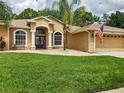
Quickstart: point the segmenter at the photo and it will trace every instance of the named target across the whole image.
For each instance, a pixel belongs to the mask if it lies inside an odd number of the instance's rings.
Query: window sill
[[[62,47],[64,45],[52,45],[55,47]]]
[[[26,45],[15,45],[15,47],[26,47]]]

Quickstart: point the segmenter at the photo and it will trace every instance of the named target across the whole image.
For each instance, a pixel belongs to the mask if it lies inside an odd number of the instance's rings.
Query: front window
[[[57,32],[54,34],[55,38],[55,45],[62,45],[62,34],[59,32]]]
[[[16,31],[15,34],[15,44],[18,45],[25,45],[26,43],[26,32],[22,31]]]

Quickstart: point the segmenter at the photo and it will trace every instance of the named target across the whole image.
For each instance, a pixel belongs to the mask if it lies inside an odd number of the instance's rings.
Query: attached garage
[[[79,50],[86,52],[95,52],[110,51],[124,51],[124,29],[108,26],[104,26],[104,33],[103,42],[101,43],[99,38],[97,34],[98,32],[98,30],[100,26],[98,23],[95,23],[90,25],[82,27],[81,27],[77,29],[75,28],[74,30],[72,29],[69,31],[67,32],[70,34],[67,34],[67,42],[68,48]],[[74,28],[74,27],[70,27],[73,28]]]
[[[102,43],[101,43],[99,38],[96,34],[96,49],[97,53],[99,51],[124,51],[124,35],[122,34],[104,34],[104,35],[103,39],[104,38]]]

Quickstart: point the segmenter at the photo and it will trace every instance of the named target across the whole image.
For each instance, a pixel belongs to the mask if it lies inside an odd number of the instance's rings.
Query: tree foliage
[[[29,19],[34,18],[40,16],[46,16],[50,15],[57,18],[57,19],[61,20],[66,24],[70,24],[71,26],[71,24],[79,26],[83,26],[94,22],[94,21],[98,21],[99,19],[99,18],[93,15],[92,14],[91,12],[87,12],[85,9],[85,7],[81,7],[77,9],[74,12],[74,4],[77,4],[77,6],[80,2],[80,0],[56,0],[53,4],[53,6],[58,6],[58,8],[56,9],[52,9],[46,8],[48,9],[40,10],[36,11],[30,8],[28,8],[23,11],[19,14],[18,15],[16,14],[12,14],[11,8],[9,6],[8,8],[7,4],[1,1],[2,5],[3,5],[7,6],[6,9],[4,10],[2,10],[2,7],[0,10],[2,14],[0,14],[0,18],[3,19],[7,20],[11,17],[10,16],[15,19]],[[9,11],[7,12],[2,12],[4,11]],[[6,16],[2,16],[5,14],[6,14]]]
[[[20,19],[29,19],[34,18],[40,16],[46,16],[50,15],[55,17],[59,19],[61,19],[61,15],[60,15],[58,10],[52,10],[48,8],[42,10],[36,11],[32,9],[28,8],[26,9],[19,14],[20,15],[14,14],[13,13],[13,18]]]
[[[9,23],[8,22],[12,17],[12,11],[10,7],[4,2],[0,0],[0,20],[4,20],[4,23],[7,25],[5,25],[7,28]]]
[[[124,12],[116,11],[116,13],[112,13],[111,16],[110,16],[108,21],[107,24],[108,25],[121,28],[124,28]]]
[[[63,17],[61,18],[64,23],[67,24],[72,24],[73,22],[73,7],[74,3],[77,4],[79,4],[80,0],[73,0],[72,1],[69,5],[69,3],[71,0],[57,0],[53,3],[53,7],[57,6],[61,16]]]
[[[46,16],[50,15],[58,19],[61,19],[61,16],[58,10],[52,10],[48,8],[47,8],[43,10],[39,10],[38,12],[38,16]]]
[[[82,26],[87,25],[99,20],[99,17],[95,16],[90,12],[88,12],[84,9],[86,8],[82,6],[83,7],[81,7],[76,10],[75,9],[74,16],[74,20],[73,24],[78,26]]]
[[[14,18],[27,19],[36,17],[41,16],[46,16],[50,15],[57,18],[57,19],[61,20],[66,24],[81,26],[87,25],[87,24],[95,22],[93,21],[98,21],[99,19],[98,17],[94,16],[93,16],[91,12],[87,12],[84,7],[81,7],[74,11],[74,4],[77,4],[78,5],[80,1],[81,0],[56,0],[53,4],[53,9],[51,9],[47,8],[42,10],[36,11],[32,9],[28,8],[23,11],[23,12],[18,15],[13,14]],[[54,8],[54,7],[59,7],[55,9]],[[69,2],[70,1],[72,2]]]
[[[28,8],[23,11],[18,15],[17,16],[16,18],[19,19],[29,19],[37,17],[38,15],[37,11],[34,10],[30,8]]]

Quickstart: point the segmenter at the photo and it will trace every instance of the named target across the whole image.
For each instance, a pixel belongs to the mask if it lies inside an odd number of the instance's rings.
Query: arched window
[[[56,32],[54,35],[55,41],[54,39],[54,44],[57,45],[62,45],[62,34],[60,32]]]
[[[19,30],[15,32],[15,45],[26,45],[26,32],[21,30]]]

